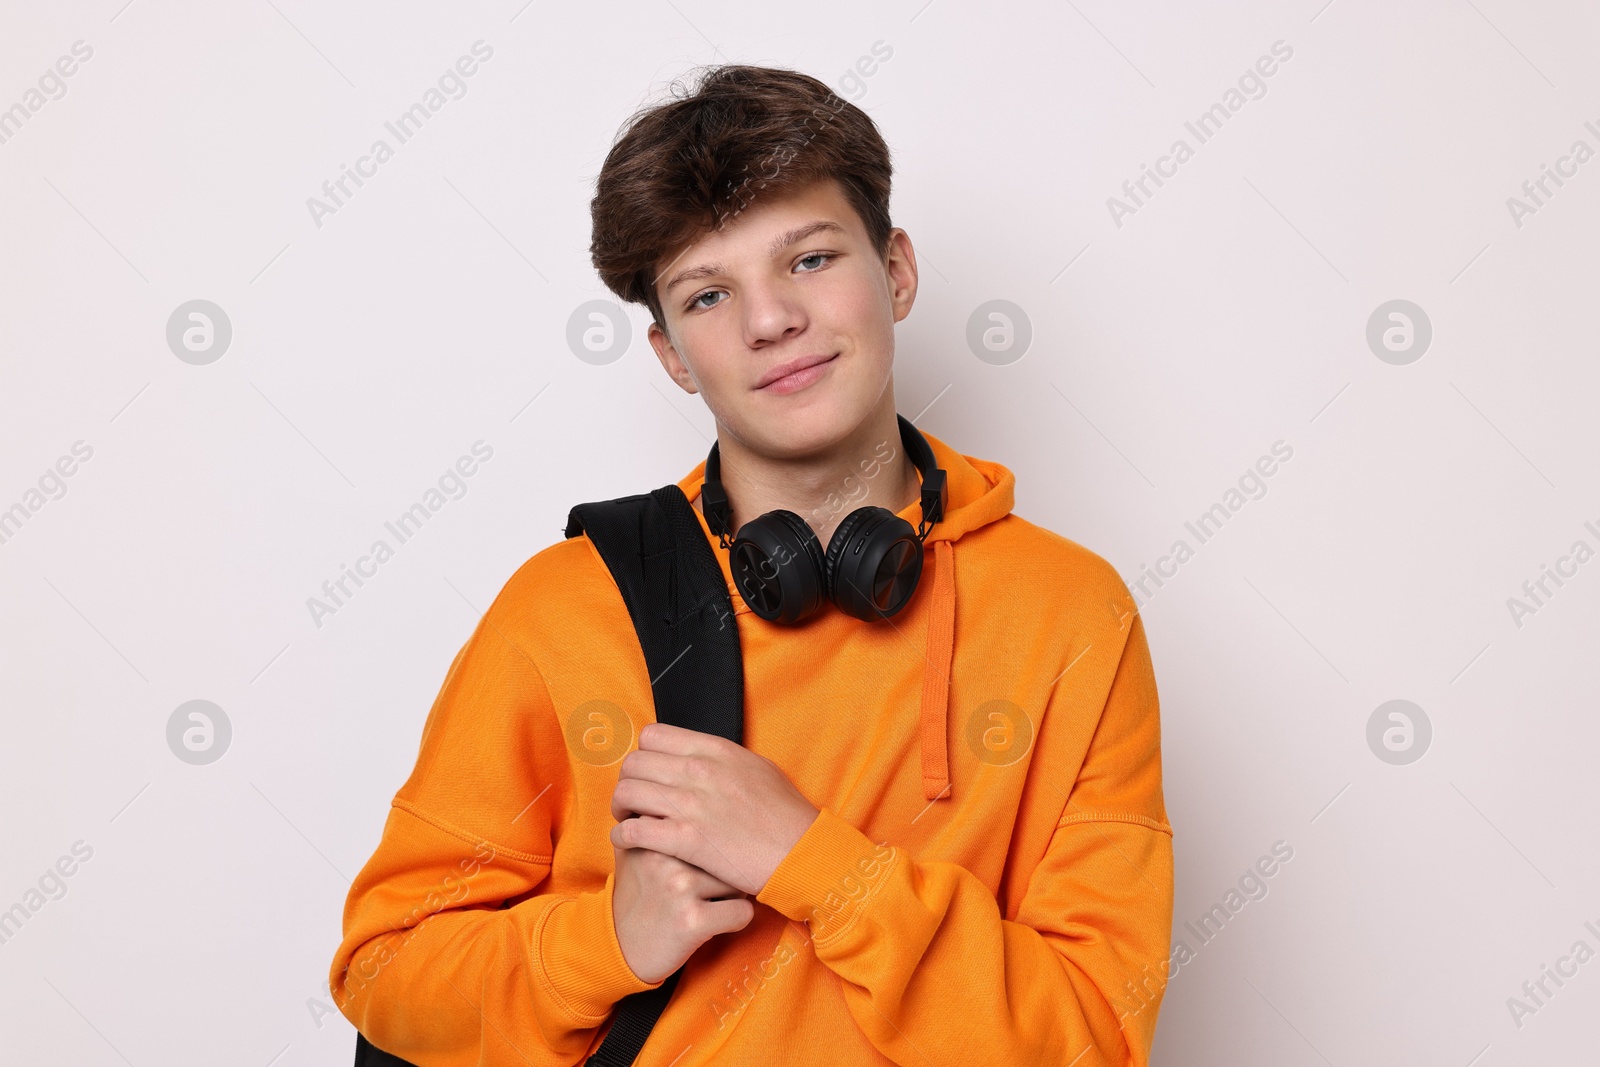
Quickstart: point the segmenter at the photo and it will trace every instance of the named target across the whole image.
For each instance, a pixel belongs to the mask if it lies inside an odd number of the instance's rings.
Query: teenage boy
[[[1162,797],[1157,693],[1142,621],[1115,569],[1089,550],[1013,514],[1013,472],[923,435],[947,481],[946,513],[926,531],[921,577],[902,610],[864,620],[827,603],[802,620],[770,621],[753,610],[703,506],[704,461],[679,480],[726,578],[744,662],[744,745],[654,721],[650,678],[620,591],[586,534],[539,551],[512,576],[454,660],[427,720],[415,769],[396,796],[378,848],[351,888],[330,980],[341,1010],[379,1049],[427,1065],[580,1063],[605,1038],[615,1003],[684,970],[638,1064],[1147,1064],[1166,978],[1173,896],[1171,833]],[[811,77],[787,70],[732,65],[711,71],[693,93],[639,113],[607,155],[593,200],[593,261],[610,290],[651,310],[650,342],[670,377],[712,410],[732,535],[756,516],[782,508],[804,518],[824,550],[855,509],[875,504],[918,526],[920,477],[896,425],[894,324],[910,313],[919,281],[910,237],[889,223],[890,153],[870,118]]]

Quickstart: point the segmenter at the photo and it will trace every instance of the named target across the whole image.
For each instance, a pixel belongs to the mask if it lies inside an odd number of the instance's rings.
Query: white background
[[[676,481],[704,456],[714,424],[658,367],[631,305],[632,347],[604,366],[578,359],[565,340],[574,309],[606,295],[587,258],[592,183],[619,124],[697,64],[737,60],[805,69],[869,111],[895,152],[894,219],[914,238],[923,290],[898,335],[899,410],[958,449],[1014,469],[1018,513],[1100,552],[1132,583],[1277,440],[1294,455],[1143,607],[1162,698],[1166,794],[1177,857],[1175,934],[1196,952],[1168,987],[1155,1050],[1160,1065],[1566,1064],[1594,1057],[1600,960],[1589,962],[1519,1027],[1505,1002],[1600,922],[1594,651],[1600,562],[1589,562],[1518,625],[1506,602],[1600,522],[1593,317],[1600,159],[1591,160],[1518,226],[1506,201],[1600,124],[1599,16],[1590,5],[1485,0],[983,5],[955,1],[758,6],[667,0],[622,4],[321,5],[289,0],[8,5],[0,29],[0,109],[14,105],[80,39],[94,54],[0,149],[0,510],[18,503],[78,440],[94,453],[0,548],[1,909],[18,902],[81,839],[94,853],[0,950],[0,1062],[23,1064],[349,1064],[354,1034],[323,991],[349,879],[370,855],[450,659],[516,566],[559,538],[570,505]],[[479,439],[494,456],[354,597],[316,626],[306,605]],[[306,201],[356,159],[478,39],[494,56],[334,214],[314,223]],[[232,345],[208,366],[181,362],[165,342],[168,316],[191,299],[214,301],[232,321]],[[1413,300],[1432,320],[1432,345],[1409,365],[1381,362],[1365,341],[1368,316],[1391,299]],[[220,705],[234,731],[223,759],[191,767],[167,747],[167,719],[194,698]],[[1390,766],[1367,746],[1367,719],[1389,699],[1413,700],[1433,724],[1424,758]],[[1022,358],[996,366],[967,347],[968,317],[993,298],[1023,308],[1034,336]],[[1184,934],[1278,840],[1294,855],[1208,945]],[[1278,40],[1294,53],[1205,145],[1185,130]],[[1118,227],[1106,202],[1182,136],[1196,154]],[[858,82],[844,78],[878,41],[893,54]]]

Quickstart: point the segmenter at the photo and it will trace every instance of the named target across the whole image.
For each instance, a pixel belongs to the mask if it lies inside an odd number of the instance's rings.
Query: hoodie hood
[[[924,797],[930,802],[953,797],[948,763],[950,675],[954,654],[956,590],[956,545],[963,536],[1009,515],[1014,505],[1014,474],[1002,464],[960,454],[934,435],[922,430],[938,466],[946,472],[948,494],[945,517],[933,526],[924,541],[924,564],[913,599],[931,597],[924,661],[919,726]],[[697,510],[700,525],[723,572],[736,615],[753,614],[734,583],[729,556]],[[692,503],[697,498],[704,481],[704,460],[676,483]],[[919,500],[896,513],[916,528],[922,518]],[[857,625],[869,626],[878,624],[858,620]],[[778,626],[755,617],[759,624]]]

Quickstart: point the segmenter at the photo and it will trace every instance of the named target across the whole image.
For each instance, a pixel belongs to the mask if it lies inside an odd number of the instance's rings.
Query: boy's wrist
[[[826,807],[781,863],[756,898],[792,920],[809,922],[813,938],[822,939],[839,930],[881,884],[898,851],[890,845],[876,843]]]
[[[612,896],[615,874],[611,873],[602,889],[578,894],[573,899],[560,902],[551,908],[536,934],[539,964],[546,982],[569,1009],[583,1018],[602,1020],[609,1015],[617,1001],[630,994],[658,987],[662,982],[647,982],[639,978],[628,964],[616,935]]]

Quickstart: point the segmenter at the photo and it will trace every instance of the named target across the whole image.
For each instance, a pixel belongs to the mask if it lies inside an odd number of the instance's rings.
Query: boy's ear
[[[884,264],[890,289],[890,299],[894,321],[902,321],[909,313],[914,303],[918,287],[918,273],[914,250],[908,233],[902,228],[896,227],[891,230]]]
[[[687,393],[694,394],[699,393],[699,387],[691,370],[666,332],[652,320],[647,330],[647,336],[662,365],[672,379]]]

